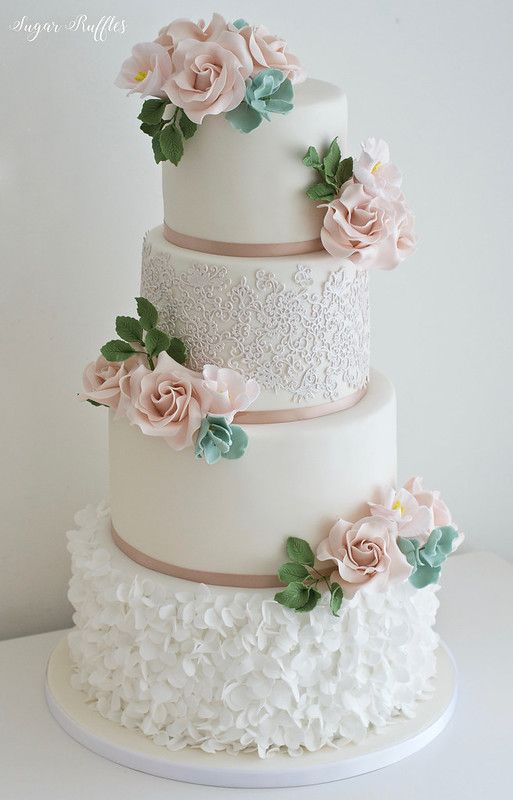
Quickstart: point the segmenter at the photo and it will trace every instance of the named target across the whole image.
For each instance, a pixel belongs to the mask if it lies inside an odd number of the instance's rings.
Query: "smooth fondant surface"
[[[366,501],[373,501],[379,487],[396,483],[396,409],[394,388],[383,375],[373,371],[366,396],[351,409],[314,420],[266,425],[248,425],[249,445],[245,456],[237,461],[224,460],[211,466],[194,458],[190,450],[175,452],[161,439],[144,435],[125,420],[110,419],[110,500],[114,528],[126,542],[151,557],[182,567],[217,572],[261,574],[274,574],[284,559],[287,536],[300,536],[316,547],[339,516],[354,521],[367,513]]]
[[[323,150],[337,135],[342,149],[346,148],[347,122],[347,104],[345,95],[338,87],[322,81],[310,79],[296,87],[294,110],[285,116],[274,114],[271,122],[264,121],[259,128],[246,135],[236,130],[222,117],[207,116],[196,135],[187,142],[183,158],[177,168],[168,162],[163,163],[164,220],[173,231],[214,241],[252,243],[300,242],[319,238],[323,214],[305,194],[306,188],[315,181],[315,173],[303,165],[302,158],[311,144]]]

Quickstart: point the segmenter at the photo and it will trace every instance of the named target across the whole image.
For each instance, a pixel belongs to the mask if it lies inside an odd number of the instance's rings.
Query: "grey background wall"
[[[142,235],[161,220],[160,176],[136,123],[138,100],[127,101],[112,81],[134,42],[152,39],[160,26],[173,18],[207,16],[216,8],[206,2],[71,0],[2,2],[0,24],[3,71],[0,137],[2,264],[1,318],[2,388],[0,398],[3,441],[1,455],[0,638],[68,626],[71,612],[65,596],[69,570],[64,534],[79,507],[99,501],[107,492],[105,414],[74,402],[83,366],[111,332],[114,313],[126,313],[137,291]],[[391,142],[393,157],[406,175],[405,189],[416,214],[420,242],[417,253],[396,272],[372,276],[373,365],[390,375],[398,391],[400,478],[419,472],[430,486],[439,486],[468,536],[468,547],[489,549],[513,559],[513,538],[506,513],[513,491],[512,446],[512,214],[511,95],[513,12],[510,1],[365,0],[331,3],[217,0],[217,9],[228,18],[246,17],[286,36],[312,75],[343,85],[350,100],[350,148],[366,135],[377,134]],[[63,22],[81,12],[94,22],[107,13],[126,20],[127,32],[97,44],[84,32],[41,33],[34,43],[8,28],[15,20]]]

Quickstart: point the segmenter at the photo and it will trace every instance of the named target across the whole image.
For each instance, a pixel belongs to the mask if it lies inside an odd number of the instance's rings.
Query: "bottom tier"
[[[433,687],[438,639],[432,628],[438,604],[434,585],[417,591],[408,582],[394,585],[381,594],[359,593],[344,605],[339,617],[334,617],[323,603],[311,612],[299,615],[274,602],[272,589],[242,590],[196,584],[152,572],[130,561],[112,543],[108,508],[81,511],[76,518],[77,529],[68,534],[73,569],[69,597],[75,609],[75,628],[68,636],[74,670],[72,686],[85,692],[101,715],[131,729],[136,729],[172,751],[191,746],[209,752],[255,751],[262,757],[277,749],[296,756],[303,748],[314,752],[325,746],[362,741],[371,728],[380,728],[399,715],[414,716],[418,701],[428,697]]]

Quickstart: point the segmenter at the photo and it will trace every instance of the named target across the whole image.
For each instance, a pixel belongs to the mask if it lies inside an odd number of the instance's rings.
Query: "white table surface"
[[[353,800],[491,800],[513,798],[513,566],[488,552],[453,556],[444,567],[438,629],[455,657],[459,672],[459,698],[454,718],[444,732],[421,752],[385,769],[345,781],[314,787],[271,790],[242,790],[204,787],[169,781],[136,772],[107,761],[85,749],[67,736],[48,713],[43,694],[45,665],[49,654],[64,632],[57,632],[0,642],[0,800],[152,800],[227,799],[292,800],[338,798]]]

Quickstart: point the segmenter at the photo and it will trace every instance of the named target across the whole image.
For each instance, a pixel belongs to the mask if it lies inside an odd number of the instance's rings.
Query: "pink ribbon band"
[[[240,412],[235,415],[234,421],[239,424],[267,424],[292,422],[313,419],[348,409],[354,406],[363,398],[367,390],[366,386],[361,389],[336,401],[318,405],[296,408],[262,411],[248,411]]]
[[[238,257],[275,257],[306,254],[323,250],[320,238],[299,242],[271,243],[234,243],[205,239],[177,232],[164,223],[163,228],[164,237],[170,243],[182,248],[215,255]]]
[[[111,534],[114,543],[128,558],[146,568],[166,575],[198,583],[202,583],[219,586],[225,586],[241,588],[275,588],[283,586],[276,575],[258,575],[238,573],[222,573],[190,569],[171,564],[151,557],[129,544],[119,535],[113,526],[111,526]]]

